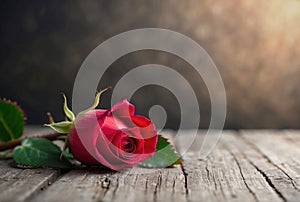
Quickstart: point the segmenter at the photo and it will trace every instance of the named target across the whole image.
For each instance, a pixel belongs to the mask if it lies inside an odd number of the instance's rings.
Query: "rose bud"
[[[124,99],[116,103],[110,110],[100,110],[96,109],[90,110],[79,115],[75,120],[69,131],[68,137],[70,150],[76,159],[85,164],[92,165],[101,164],[114,170],[119,170],[132,167],[139,162],[145,160],[153,155],[155,151],[158,136],[154,124],[147,118],[143,116],[134,115],[134,106]]]

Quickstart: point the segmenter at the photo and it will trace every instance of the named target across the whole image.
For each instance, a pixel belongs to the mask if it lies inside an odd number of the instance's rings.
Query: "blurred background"
[[[247,0],[215,1],[217,0],[187,1],[160,0],[94,1],[75,0],[71,1],[49,1],[29,0],[25,1],[9,0],[2,0],[0,4],[0,97],[18,101],[27,115],[27,123],[41,124],[47,122],[46,112],[50,111],[57,121],[63,119],[61,92],[65,92],[71,101],[73,84],[77,73],[83,61],[90,52],[103,41],[119,33],[133,29],[151,27],[170,29],[189,36],[201,45],[213,59],[223,79],[227,95],[227,117],[224,128],[236,129],[251,128],[300,128],[300,0],[273,0],[269,1]],[[99,83],[99,89],[110,85],[114,86],[122,76],[131,69],[140,65],[151,63],[163,64],[173,68],[188,80],[197,94],[201,111],[201,119],[200,128],[207,128],[210,120],[210,102],[207,89],[201,78],[197,76],[191,66],[176,56],[158,51],[139,51],[127,55],[114,62]],[[150,107],[156,104],[164,106],[169,116],[165,127],[176,129],[180,120],[179,105],[174,95],[166,89],[158,86],[146,86],[136,92],[131,101],[136,104],[137,114],[147,115]],[[109,108],[111,92],[104,95],[101,104],[102,108]]]

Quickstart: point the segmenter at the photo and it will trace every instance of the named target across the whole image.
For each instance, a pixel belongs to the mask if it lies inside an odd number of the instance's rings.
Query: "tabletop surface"
[[[76,169],[67,171],[47,168],[35,169],[23,169],[12,167],[12,159],[0,160],[0,201],[123,201],[244,201],[300,201],[300,131],[292,130],[245,130],[243,131],[225,131],[215,148],[206,159],[199,160],[199,149],[204,137],[205,131],[200,131],[189,150],[183,156],[183,165],[170,168],[157,169],[133,168],[125,172],[114,172],[107,169],[85,168]],[[187,130],[185,137],[180,137],[176,142],[175,147],[180,151],[182,145],[191,136]],[[40,134],[46,131],[36,127],[27,127],[25,133]],[[170,137],[176,135],[174,131],[164,131],[163,135]]]

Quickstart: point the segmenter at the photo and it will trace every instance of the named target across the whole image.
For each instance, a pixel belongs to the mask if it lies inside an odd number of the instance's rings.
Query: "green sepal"
[[[98,106],[100,99],[101,94],[102,94],[108,90],[112,88],[111,87],[107,87],[109,88],[106,88],[98,92],[95,97],[95,100],[92,106],[85,110],[79,113],[77,116],[81,116],[80,115],[85,113],[96,108]]]
[[[72,122],[75,120],[75,116],[73,112],[69,109],[67,105],[67,101],[66,97],[64,93],[62,93],[64,100],[64,107],[63,105],[64,112],[67,118]]]
[[[75,159],[71,152],[70,153],[70,149],[68,148],[63,151],[63,156],[64,156],[69,159]]]
[[[63,121],[61,122],[49,124],[44,124],[44,126],[47,126],[51,128],[55,131],[59,133],[67,134],[69,132],[70,128],[73,124],[73,122],[67,121]]]

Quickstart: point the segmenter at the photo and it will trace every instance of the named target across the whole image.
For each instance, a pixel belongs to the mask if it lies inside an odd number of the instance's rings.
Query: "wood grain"
[[[288,201],[299,201],[300,197],[300,191],[299,187],[300,181],[300,169],[299,165],[300,156],[300,152],[296,146],[290,143],[283,138],[280,131],[251,131],[251,133],[243,130],[242,134],[242,138],[248,145],[260,154],[257,159],[253,159],[253,164],[256,164],[257,168],[262,172],[269,181],[270,184],[274,186],[274,188],[282,198]],[[252,157],[251,154],[247,156]]]
[[[189,130],[184,136],[174,138],[176,133],[172,131],[165,131],[165,135],[174,141],[175,146],[183,156],[184,162],[183,166],[175,166],[171,168],[157,169],[148,169],[136,167],[123,172],[115,172],[108,169],[90,168],[79,168],[65,172],[59,170],[45,169],[19,169],[11,167],[12,160],[0,160],[0,201],[124,201],[242,201],[279,201],[299,201],[300,197],[300,131],[250,130],[245,131],[225,131],[217,146],[206,159],[199,160],[199,150],[206,131],[200,131],[194,140]],[[194,141],[187,152],[183,153],[182,147],[190,140]],[[30,128],[29,133],[41,133],[41,129]]]
[[[232,139],[237,135],[232,132],[227,132],[227,134],[223,136],[218,145],[208,157],[205,161],[195,161],[198,155],[195,152],[194,156],[190,153],[185,159],[185,169],[187,176],[187,182],[189,191],[188,198],[191,201],[199,201],[199,199],[206,201],[283,201],[273,190],[268,184],[263,176],[256,170],[254,166],[249,163],[240,152],[240,151],[236,149],[234,141]]]
[[[40,192],[45,189],[54,182],[61,173],[59,170],[47,169],[24,169],[14,168],[11,166],[12,160],[0,160],[0,202],[8,201],[6,202],[17,201],[22,201],[30,199],[36,194]]]

